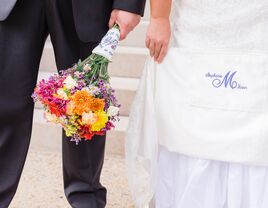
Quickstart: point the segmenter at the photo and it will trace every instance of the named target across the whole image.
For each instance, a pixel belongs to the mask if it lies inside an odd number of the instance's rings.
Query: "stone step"
[[[139,78],[141,75],[148,52],[147,49],[135,47],[118,47],[118,48],[113,58],[113,60],[111,64],[110,62],[109,68],[109,72],[111,76]],[[52,45],[50,42],[46,42],[43,54],[40,65],[40,71],[43,72],[57,72],[56,67],[53,49]]]
[[[39,109],[35,109],[34,115],[33,126],[32,139],[31,144],[32,148],[47,151],[61,151],[61,140],[62,130],[60,126],[54,124],[48,123],[45,119],[43,115],[43,110]],[[107,137],[106,154],[111,154],[124,155],[124,143],[125,133],[127,128],[128,122],[128,117],[120,117],[120,121],[115,124],[116,128],[112,131],[108,132]]]
[[[109,72],[112,76],[127,77],[140,78],[141,75],[144,68],[144,66],[148,53],[147,49],[130,47],[119,47],[113,58],[113,60],[111,64],[110,62],[109,68]]]
[[[128,35],[126,39],[120,42],[120,45],[123,46],[128,46],[141,47],[145,47],[145,43],[146,33],[149,22],[150,21],[144,20],[142,20],[138,26]]]
[[[128,116],[132,102],[135,96],[136,90],[138,86],[139,80],[135,78],[127,78],[115,77],[111,77],[111,84],[112,86],[115,90],[117,98],[121,105],[120,112],[121,115],[124,116]],[[40,81],[42,79],[46,79],[51,75],[54,73],[44,72],[40,72],[38,76],[38,81]],[[38,102],[35,107],[38,109],[40,109],[42,108],[40,103]]]
[[[43,151],[39,149],[34,149],[30,147],[26,162],[16,194],[9,208],[71,208],[64,195],[63,185],[62,162],[62,156],[61,151],[55,152],[47,151]],[[107,208],[134,208],[133,202],[131,196],[128,186],[128,182],[126,174],[126,169],[124,157],[117,155],[106,155],[101,177],[101,184],[106,187],[108,191],[107,194]],[[93,208],[90,204],[87,208]]]

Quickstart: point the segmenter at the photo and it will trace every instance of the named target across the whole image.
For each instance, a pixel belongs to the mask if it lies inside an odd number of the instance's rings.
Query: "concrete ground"
[[[13,208],[70,208],[65,198],[63,191],[61,154],[57,152],[47,152],[30,149],[17,193],[10,207]],[[125,174],[125,165],[124,160],[121,156],[109,155],[106,158],[102,176],[102,183],[108,188],[108,201],[107,208],[134,208],[127,185],[127,180]]]

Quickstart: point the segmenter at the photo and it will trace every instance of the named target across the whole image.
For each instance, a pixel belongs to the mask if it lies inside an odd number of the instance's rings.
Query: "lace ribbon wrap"
[[[106,58],[110,61],[112,60],[112,57],[119,43],[120,36],[120,32],[118,28],[114,27],[112,28],[111,28],[103,38],[101,41],[101,42],[92,52],[96,54],[100,55]]]

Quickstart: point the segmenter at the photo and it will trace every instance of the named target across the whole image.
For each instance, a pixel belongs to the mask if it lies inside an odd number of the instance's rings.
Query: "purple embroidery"
[[[237,71],[231,72],[233,71],[229,71],[224,75],[214,73],[212,74],[208,72],[206,75],[206,77],[212,79],[212,86],[216,88],[225,87],[223,88],[240,89],[249,89],[245,86],[243,86],[235,80],[235,76],[237,73]]]

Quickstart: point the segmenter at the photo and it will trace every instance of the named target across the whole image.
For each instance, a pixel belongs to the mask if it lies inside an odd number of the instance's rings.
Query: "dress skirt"
[[[162,147],[159,149],[158,172],[158,180],[155,195],[155,207],[158,208],[268,208],[268,167],[264,166],[254,166],[244,165],[237,163],[233,163],[202,159],[191,157],[177,153],[173,153]]]
[[[157,65],[150,57],[146,63],[132,107],[126,139],[126,159],[130,189],[137,208],[148,208],[153,198],[157,208],[268,208],[268,66],[268,0],[223,0],[173,0],[171,20],[172,24],[172,36],[168,53],[162,63]]]

